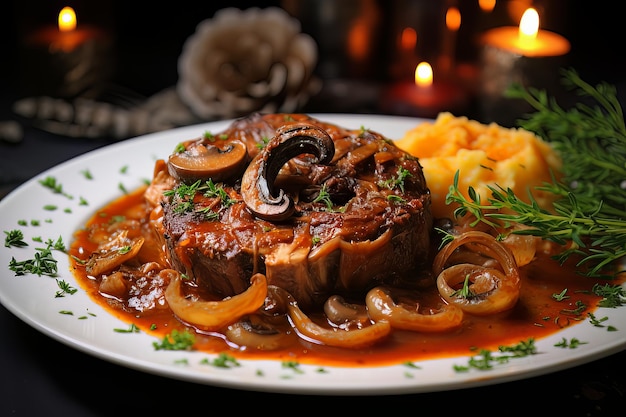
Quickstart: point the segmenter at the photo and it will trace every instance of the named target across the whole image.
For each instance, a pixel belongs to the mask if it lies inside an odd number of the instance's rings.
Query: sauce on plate
[[[121,216],[138,220],[146,227],[149,210],[144,202],[143,193],[146,188],[140,188],[99,209],[81,230],[77,231],[69,251],[71,268],[76,279],[92,300],[102,306],[113,315],[160,339],[177,330],[189,329],[195,333],[194,349],[211,353],[225,352],[237,358],[246,359],[269,359],[330,366],[334,365],[346,367],[381,366],[439,358],[475,355],[479,349],[497,350],[499,346],[510,346],[532,338],[537,340],[589,319],[588,314],[594,312],[601,298],[592,292],[592,287],[603,282],[577,274],[572,261],[562,265],[548,257],[537,259],[520,269],[522,282],[519,300],[512,310],[484,317],[465,314],[463,324],[456,330],[438,333],[426,333],[394,329],[387,339],[367,348],[351,349],[332,347],[316,344],[297,336],[292,329],[287,347],[272,351],[244,350],[230,345],[220,332],[204,332],[187,326],[178,320],[166,306],[141,310],[133,308],[125,301],[99,293],[99,282],[88,275],[82,261],[98,248],[92,238],[93,230],[100,230],[114,218]],[[324,320],[321,314],[310,313],[310,318],[320,323]],[[158,287],[147,291],[141,296],[150,297],[150,291],[158,291]],[[439,297],[434,286],[430,297]],[[555,295],[561,294],[566,289],[566,296],[559,299]],[[618,282],[608,281],[612,286]]]

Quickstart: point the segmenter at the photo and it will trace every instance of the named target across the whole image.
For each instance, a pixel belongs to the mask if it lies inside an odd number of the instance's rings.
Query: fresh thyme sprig
[[[5,247],[24,247],[29,245],[23,240],[24,236],[22,231],[18,229],[7,231],[3,231],[6,235],[5,240]]]
[[[585,266],[584,274],[588,276],[602,276],[608,271],[605,267],[617,265],[618,261],[626,256],[626,127],[615,88],[603,82],[596,87],[583,82],[575,71],[566,69],[563,73],[563,83],[579,95],[596,100],[601,106],[591,107],[584,103],[579,103],[570,110],[564,110],[543,91],[514,84],[507,92],[507,96],[526,99],[537,111],[526,119],[518,121],[520,127],[533,132],[550,142],[563,160],[562,177],[537,188],[554,194],[557,198],[553,205],[553,211],[540,207],[531,194],[529,203],[523,201],[510,189],[505,189],[497,185],[488,187],[492,194],[487,204],[480,201],[480,195],[470,186],[467,199],[458,189],[458,171],[446,199],[447,204],[454,203],[460,205],[455,211],[455,216],[460,217],[469,213],[476,218],[475,223],[481,222],[493,226],[508,227],[515,223],[528,226],[512,233],[536,236],[564,245],[562,251],[555,256],[562,263],[576,253],[581,256],[578,267]],[[614,275],[622,271],[611,271],[608,275]]]
[[[556,257],[560,262],[565,262],[570,256],[577,254],[582,256],[577,266],[587,265],[588,269],[585,274],[591,276],[598,276],[603,268],[626,256],[626,219],[599,217],[596,211],[588,213],[580,208],[573,193],[569,193],[570,205],[556,204],[554,213],[540,207],[531,195],[529,204],[518,198],[511,189],[505,190],[491,186],[487,186],[493,195],[486,204],[481,201],[480,195],[470,186],[468,199],[458,189],[458,170],[446,198],[447,204],[455,203],[459,205],[454,212],[455,217],[462,217],[469,213],[475,217],[474,225],[481,222],[496,228],[513,224],[522,224],[529,228],[517,229],[511,233],[536,236],[566,246]]]
[[[56,277],[58,272],[57,261],[54,257],[50,245],[45,248],[37,248],[33,258],[21,261],[18,261],[13,257],[9,263],[9,269],[14,272],[16,276],[22,276],[31,273],[40,276],[45,275],[53,277]]]

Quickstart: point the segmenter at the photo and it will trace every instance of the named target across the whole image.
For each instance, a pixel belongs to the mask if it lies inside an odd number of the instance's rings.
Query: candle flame
[[[77,22],[76,15],[74,9],[70,7],[64,7],[60,12],[58,18],[58,27],[61,32],[67,32],[72,31],[76,28]]]
[[[408,27],[402,30],[401,35],[400,42],[402,50],[408,51],[414,49],[417,43],[417,33],[414,28]]]
[[[478,1],[480,9],[485,12],[490,12],[494,9],[496,2],[496,0],[480,0]]]
[[[528,8],[523,14],[520,22],[519,29],[519,33],[520,39],[526,39],[528,40],[535,39],[537,35],[539,26],[539,19],[538,12],[533,8]]]
[[[367,22],[361,22],[357,21],[350,29],[348,33],[348,37],[347,41],[348,45],[348,52],[352,58],[358,61],[363,61],[367,56],[369,44],[370,46],[369,32]]]
[[[461,14],[458,8],[454,7],[449,7],[446,13],[446,27],[451,31],[456,31],[460,28],[461,22]]]
[[[427,62],[422,62],[417,65],[415,72],[415,84],[421,87],[429,87],[433,82],[433,73],[431,65]]]

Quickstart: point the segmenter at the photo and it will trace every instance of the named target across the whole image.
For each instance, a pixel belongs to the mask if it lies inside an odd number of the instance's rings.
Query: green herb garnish
[[[205,357],[200,363],[210,365],[217,367],[222,368],[230,368],[242,366],[237,360],[237,359],[230,355],[222,352],[218,354],[218,355],[215,359],[211,360]]]
[[[229,207],[238,201],[231,198],[221,185],[217,185],[210,179],[203,183],[199,180],[190,185],[182,183],[174,189],[164,191],[163,195],[170,198],[174,207],[174,212],[180,214],[191,212],[195,210],[194,198],[197,193],[203,193],[204,196],[212,198],[216,197],[220,199],[222,207]],[[198,211],[202,212],[203,208]]]
[[[332,211],[333,207],[333,202],[332,202],[330,193],[327,190],[326,184],[323,184],[317,196],[313,199],[312,203],[316,203],[320,202],[325,204],[328,211]]]
[[[385,180],[380,180],[377,185],[382,188],[386,188],[390,190],[395,188],[399,188],[403,193],[405,190],[405,179],[412,176],[411,172],[403,167],[399,167],[395,177]]]
[[[6,234],[5,243],[4,242],[5,247],[24,247],[29,245],[23,240],[24,236],[22,231],[18,229],[3,232]]]
[[[461,217],[468,213],[476,216],[476,223],[481,222],[495,227],[498,222],[508,225],[517,223],[528,227],[512,233],[537,236],[564,246],[554,258],[563,263],[573,255],[581,256],[576,267],[585,267],[581,273],[595,277],[615,276],[619,271],[609,269],[626,256],[626,154],[626,127],[615,87],[602,83],[594,87],[581,80],[575,71],[569,70],[563,72],[563,83],[581,96],[593,99],[599,104],[593,107],[581,102],[568,111],[563,109],[543,91],[514,85],[506,92],[509,97],[526,99],[537,111],[526,119],[518,121],[520,127],[533,132],[550,143],[563,159],[562,178],[536,188],[554,194],[557,198],[552,212],[540,207],[531,195],[529,204],[523,201],[510,190],[497,186],[489,187],[492,195],[487,204],[480,201],[480,197],[471,186],[468,191],[469,199],[465,198],[458,189],[458,170],[445,202],[459,204],[454,216]]]
[[[9,264],[9,269],[14,272],[16,276],[22,276],[30,273],[38,275],[56,276],[58,271],[57,266],[57,261],[53,256],[49,246],[46,248],[36,248],[37,252],[35,253],[34,258],[21,261],[17,261],[13,256]]]
[[[456,372],[466,372],[471,369],[475,369],[483,371],[492,369],[495,365],[499,364],[508,363],[511,359],[520,358],[536,354],[536,348],[533,337],[514,345],[510,346],[499,346],[497,353],[486,349],[479,349],[477,355],[471,357],[468,361],[467,366],[455,365],[453,367]]]
[[[131,323],[127,329],[118,328],[114,328],[113,330],[118,333],[138,333],[141,331],[139,327],[133,323]]]
[[[60,290],[55,293],[55,297],[58,298],[63,297],[67,294],[71,295],[76,293],[78,290],[77,288],[73,287],[67,282],[63,280],[57,279],[57,284],[60,289]]]
[[[156,350],[191,350],[192,347],[195,341],[195,335],[187,329],[181,332],[175,329],[168,334],[164,336],[160,343],[158,342],[153,342],[153,345]]]
[[[626,302],[626,289],[625,289],[619,285],[611,285],[607,284],[601,285],[596,283],[592,288],[592,292],[597,295],[604,298],[598,303],[598,307],[613,308],[618,307],[624,305]]]

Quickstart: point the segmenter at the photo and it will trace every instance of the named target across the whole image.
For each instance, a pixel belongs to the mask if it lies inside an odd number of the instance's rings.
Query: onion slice
[[[326,328],[314,322],[300,309],[295,301],[291,301],[288,306],[288,312],[289,318],[293,326],[302,337],[312,342],[329,346],[357,349],[370,346],[380,341],[388,336],[391,331],[391,327],[388,321],[384,320],[375,322],[370,325],[364,327],[348,330],[336,328]]]
[[[251,315],[247,317],[243,317],[238,321],[228,326],[224,333],[230,343],[235,344],[237,348],[242,350],[253,349],[263,351],[270,351],[284,348],[293,343],[293,332],[290,327],[288,332],[275,326],[267,320],[257,315]],[[289,325],[284,318],[286,326]]]
[[[181,294],[181,277],[179,273],[172,270],[171,279],[165,292],[165,298],[174,314],[183,321],[206,330],[218,330],[235,322],[243,316],[254,312],[263,306],[267,291],[267,280],[264,274],[257,273],[252,276],[250,285],[243,293],[218,301],[193,301]]]
[[[480,315],[496,314],[513,308],[519,297],[521,285],[519,270],[514,256],[508,247],[498,241],[490,234],[478,231],[472,231],[463,233],[450,242],[436,255],[433,265],[433,271],[437,279],[437,285],[440,295],[450,304],[456,305],[468,313]],[[464,263],[448,266],[447,262],[452,258],[455,251],[465,245],[471,249],[496,261],[496,265],[492,266],[477,265]],[[462,295],[458,289],[468,280],[468,289],[471,293]]]
[[[455,305],[451,304],[441,306],[438,311],[431,314],[420,313],[417,311],[411,311],[395,303],[388,289],[379,286],[374,288],[369,291],[366,297],[366,303],[370,317],[375,320],[386,320],[390,322],[392,328],[425,332],[443,332],[457,328],[462,324],[463,318],[463,311]]]
[[[105,245],[101,245],[99,251],[92,253],[86,264],[86,270],[89,275],[98,276],[112,271],[119,266],[135,257],[140,251],[145,241],[145,237],[138,237],[131,239],[127,237],[127,231],[123,231],[114,241],[109,242]]]

